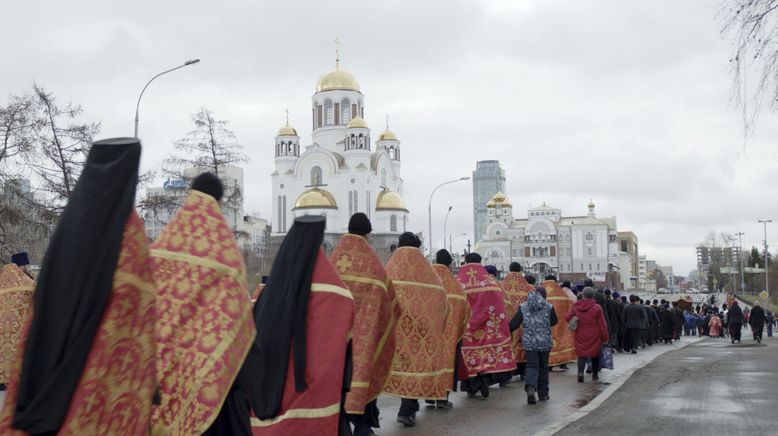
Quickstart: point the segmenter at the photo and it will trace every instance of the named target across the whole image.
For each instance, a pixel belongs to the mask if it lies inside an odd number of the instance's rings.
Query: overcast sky
[[[25,92],[34,81],[55,93],[59,100],[82,104],[86,120],[102,121],[101,137],[132,136],[134,108],[139,90],[152,75],[194,57],[202,62],[159,79],[148,88],[141,107],[140,136],[144,142],[143,169],[158,168],[174,141],[191,129],[190,115],[204,106],[229,123],[253,161],[245,167],[247,210],[271,216],[270,184],[276,130],[283,124],[285,108],[306,144],[310,143],[310,99],[319,76],[334,65],[334,38],[340,37],[343,66],[355,75],[365,95],[365,117],[375,136],[383,129],[385,114],[402,142],[405,189],[413,230],[427,231],[427,203],[430,190],[441,181],[471,175],[477,160],[499,159],[507,173],[507,193],[518,217],[526,217],[526,208],[546,202],[568,215],[585,214],[588,200],[593,198],[600,216],[617,216],[619,230],[632,230],[639,236],[640,252],[685,274],[696,265],[694,246],[710,230],[746,233],[742,242],[747,248],[763,239],[759,218],[778,218],[776,202],[778,115],[764,113],[754,135],[744,144],[739,113],[729,102],[731,79],[728,68],[728,43],[719,36],[716,18],[720,1],[563,1],[559,0],[403,1],[134,1],[130,2],[5,0],[2,7],[0,97]],[[441,240],[446,207],[453,206],[447,233],[472,233],[472,185],[467,181],[440,189],[433,203],[434,239]],[[778,225],[768,229],[768,241],[778,242]]]

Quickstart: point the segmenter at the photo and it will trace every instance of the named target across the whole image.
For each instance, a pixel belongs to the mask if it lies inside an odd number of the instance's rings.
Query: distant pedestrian
[[[554,307],[545,300],[545,288],[539,287],[529,293],[526,302],[520,305],[519,309],[510,322],[510,329],[512,333],[523,324],[522,345],[527,361],[525,371],[525,388],[528,404],[536,404],[535,392],[541,402],[550,399],[549,392],[549,354],[553,346],[551,327],[557,324],[558,320]]]
[[[584,382],[584,374],[587,358],[591,358],[592,368],[592,380],[598,381],[600,368],[599,355],[602,345],[608,342],[608,333],[607,326],[603,312],[599,305],[594,300],[595,292],[593,288],[587,286],[583,291],[583,299],[575,303],[573,307],[567,314],[565,319],[569,322],[575,315],[578,319],[578,324],[575,334],[575,348],[578,359],[578,382]]]
[[[758,301],[755,303],[753,308],[750,312],[749,320],[748,321],[751,327],[753,335],[754,340],[761,344],[764,325],[766,321],[766,317],[765,312]]]
[[[736,300],[731,303],[728,313],[727,320],[729,327],[730,336],[732,344],[734,344],[736,340],[739,344],[741,341],[741,332],[744,321],[743,312]]]
[[[645,312],[641,306],[637,304],[638,298],[635,294],[629,297],[630,303],[625,306],[622,313],[623,323],[626,329],[625,344],[624,352],[628,351],[635,355],[640,344],[642,328],[644,321]]]
[[[674,322],[673,315],[669,308],[668,302],[663,302],[659,314],[661,334],[663,340],[665,344],[671,344],[673,339],[674,331]]]
[[[768,310],[766,313],[767,335],[769,337],[773,337],[773,328],[775,320],[774,317],[773,312],[772,312]]]
[[[715,311],[711,316],[709,323],[709,337],[719,337],[721,326],[722,328],[722,323],[721,319]]]

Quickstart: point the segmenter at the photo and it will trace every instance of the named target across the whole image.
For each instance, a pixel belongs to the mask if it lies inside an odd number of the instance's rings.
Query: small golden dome
[[[345,70],[341,69],[336,64],[336,68],[327,72],[320,77],[317,83],[316,92],[320,92],[334,90],[341,90],[360,91],[360,86],[352,74]]]
[[[505,194],[501,192],[497,192],[493,197],[493,200],[496,202],[501,203],[506,200],[506,198]]]
[[[298,134],[296,130],[291,126],[287,123],[278,130],[277,136],[298,136]]]
[[[325,190],[317,187],[314,187],[303,192],[297,199],[294,209],[337,209],[338,207],[335,199],[332,194]]]
[[[512,203],[511,203],[506,199],[501,203],[501,207],[504,208],[512,208]]]
[[[357,115],[348,123],[347,128],[368,128],[368,126],[365,120],[358,115]]]
[[[406,207],[404,201],[401,196],[397,193],[384,189],[378,196],[376,203],[376,211],[396,211],[409,212]]]
[[[591,198],[588,204],[588,208],[594,208],[595,206],[595,205],[592,199]]]
[[[488,202],[486,207],[489,208],[495,208],[497,203],[493,200],[495,199],[490,199]]]
[[[398,139],[394,132],[393,132],[388,129],[385,130],[385,131],[380,134],[379,140],[383,141],[386,140],[398,140]]]

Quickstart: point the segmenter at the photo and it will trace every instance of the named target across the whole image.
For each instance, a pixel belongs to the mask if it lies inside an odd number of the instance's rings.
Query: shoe
[[[467,393],[467,397],[470,398],[475,398],[476,394],[476,392],[474,392],[468,391]]]
[[[539,393],[538,396],[538,400],[541,401],[546,401],[550,400],[550,398],[549,393],[545,392],[547,393]]]
[[[585,372],[588,374],[591,374],[592,373],[592,369],[591,367],[587,367]]]
[[[632,350],[631,353],[632,354],[637,354],[637,351],[636,350]]]
[[[489,394],[489,386],[486,382],[486,380],[482,378],[481,380],[480,391],[482,397],[487,398],[488,398]]]
[[[435,403],[435,407],[439,409],[452,409],[454,404],[449,401],[445,400],[437,400]]]
[[[406,427],[411,427],[415,426],[416,422],[414,418],[410,416],[402,416],[398,415],[397,420],[397,422],[401,423]]]
[[[567,365],[565,364],[559,366],[559,369],[565,371],[569,369]]]
[[[506,380],[499,383],[499,387],[503,388],[510,384],[510,380]]]
[[[592,380],[596,382],[597,381],[599,381],[599,378],[598,373],[593,373],[592,376]]]
[[[535,389],[534,387],[528,385],[527,390],[527,400],[528,404],[536,404]]]
[[[425,403],[427,406],[431,406],[436,407],[436,401],[434,400],[425,400]]]
[[[577,379],[579,383],[583,383],[584,381],[584,374],[582,373],[578,373],[577,378]]]

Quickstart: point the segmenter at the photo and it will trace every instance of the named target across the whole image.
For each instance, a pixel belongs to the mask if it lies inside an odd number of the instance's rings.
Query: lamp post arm
[[[428,205],[428,219],[429,233],[428,238],[429,258],[432,259],[432,235],[431,212],[431,202],[434,195],[437,190],[443,186],[460,181],[468,180],[470,177],[464,177],[444,182],[435,187],[431,193],[429,198]],[[445,235],[444,237],[444,245],[445,243]]]
[[[195,60],[190,60],[181,65],[164,71],[159,73],[151,78],[145,85],[139,95],[136,105],[136,110],[134,122],[134,137],[137,138],[138,136],[139,112],[139,106],[143,95],[148,86],[157,78],[163,75],[187,66],[195,64],[199,62],[199,59],[193,59]]]

